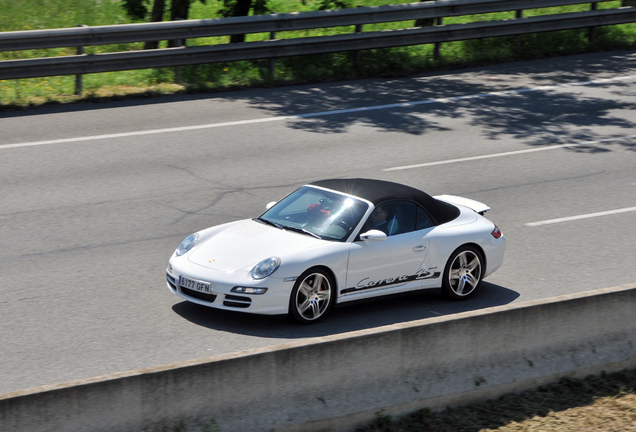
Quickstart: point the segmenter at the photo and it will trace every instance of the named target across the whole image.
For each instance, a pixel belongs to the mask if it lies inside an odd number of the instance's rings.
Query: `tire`
[[[455,251],[449,259],[445,267],[442,285],[442,295],[448,299],[457,300],[464,300],[469,298],[477,291],[481,284],[483,278],[484,268],[484,260],[479,250],[471,246],[462,246]]]
[[[299,323],[304,324],[312,324],[317,322],[331,309],[332,305],[335,301],[335,290],[333,281],[331,277],[328,273],[321,269],[316,268],[305,271],[298,279],[295,284],[291,294],[289,308],[289,313],[292,318]]]

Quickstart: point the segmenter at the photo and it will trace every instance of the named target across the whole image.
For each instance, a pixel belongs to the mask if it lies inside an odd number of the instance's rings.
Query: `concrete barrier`
[[[400,414],[423,407],[435,409],[495,397],[508,392],[526,390],[567,376],[578,377],[603,371],[611,372],[636,365],[636,284],[394,325],[197,360],[9,393],[0,396],[0,431],[117,431],[125,432],[186,430],[259,431],[287,431],[347,430],[374,417],[377,410],[384,408],[386,414]]]

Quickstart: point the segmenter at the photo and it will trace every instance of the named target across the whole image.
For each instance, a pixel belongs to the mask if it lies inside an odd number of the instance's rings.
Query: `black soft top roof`
[[[452,220],[459,216],[460,212],[458,208],[452,205],[434,198],[424,192],[412,187],[397,183],[380,180],[370,179],[355,178],[351,179],[333,179],[323,180],[311,183],[310,185],[321,187],[344,193],[365,199],[376,205],[384,201],[398,199],[415,201],[427,210],[437,224],[441,224]]]

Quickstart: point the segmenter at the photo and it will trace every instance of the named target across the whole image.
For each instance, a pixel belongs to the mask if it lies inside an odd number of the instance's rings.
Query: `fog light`
[[[268,288],[243,287],[238,286],[231,289],[231,292],[235,293],[246,294],[253,294],[258,295],[263,294],[267,292]]]

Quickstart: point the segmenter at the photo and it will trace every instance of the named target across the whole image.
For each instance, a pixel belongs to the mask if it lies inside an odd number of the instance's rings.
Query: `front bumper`
[[[226,273],[202,268],[198,266],[194,268],[183,268],[171,260],[172,271],[166,269],[167,288],[175,295],[187,301],[212,308],[258,314],[273,315],[288,314],[289,300],[293,286],[293,282],[286,282],[278,278],[268,277],[262,280],[254,280],[245,272]],[[210,283],[212,288],[212,294],[205,293],[189,289],[179,285],[179,275],[193,279]],[[237,286],[248,287],[268,287],[267,293],[262,294],[242,294],[232,293],[231,289]]]

